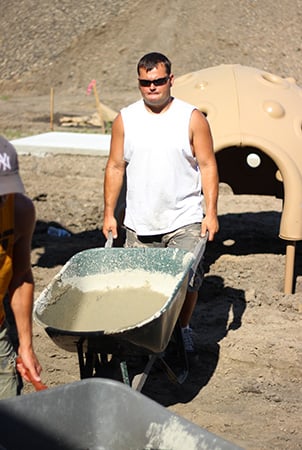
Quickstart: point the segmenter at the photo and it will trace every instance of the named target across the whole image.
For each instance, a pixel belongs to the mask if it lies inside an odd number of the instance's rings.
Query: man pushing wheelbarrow
[[[111,231],[115,240],[119,237],[115,213],[126,174],[126,193],[124,225],[126,232],[125,247],[165,247],[178,248],[192,252],[202,237],[208,236],[208,240],[212,241],[219,228],[217,214],[218,184],[218,174],[210,127],[204,115],[193,106],[171,96],[174,77],[171,71],[171,63],[165,55],[158,53],[149,53],[141,58],[137,66],[138,84],[142,99],[122,109],[113,123],[111,140],[110,153],[105,172],[104,191],[104,214],[103,233],[107,239]],[[196,303],[203,276],[203,272],[200,264],[195,264],[194,278],[191,280],[179,318],[186,351],[194,354],[194,347],[190,322]],[[205,204],[205,216],[203,209],[203,200]]]

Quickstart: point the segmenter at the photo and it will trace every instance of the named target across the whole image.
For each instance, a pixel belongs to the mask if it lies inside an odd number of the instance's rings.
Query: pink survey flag
[[[88,95],[90,95],[93,88],[96,84],[96,80],[94,78],[89,84],[87,88],[86,93]]]

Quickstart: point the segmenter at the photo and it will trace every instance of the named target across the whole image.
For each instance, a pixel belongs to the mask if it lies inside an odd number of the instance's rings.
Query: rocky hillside
[[[0,55],[0,95],[13,91],[21,94],[38,95],[48,94],[50,85],[67,95],[86,88],[91,79],[96,79],[102,93],[102,100],[114,108],[118,108],[137,97],[135,65],[140,56],[149,51],[160,51],[167,54],[172,61],[175,75],[181,75],[187,72],[225,63],[237,63],[261,68],[279,75],[295,77],[300,85],[302,81],[302,0],[284,0],[277,2],[273,0],[169,0],[165,2],[158,0],[149,1],[143,0],[55,0],[1,0]]]

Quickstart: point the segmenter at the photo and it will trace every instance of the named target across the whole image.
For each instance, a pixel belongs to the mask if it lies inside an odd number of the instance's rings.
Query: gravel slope
[[[205,0],[169,1],[155,0],[151,3],[144,0],[91,0],[75,2],[71,0],[49,2],[44,0],[37,2],[33,0],[2,0],[0,65],[0,94],[12,91],[35,95],[47,94],[51,85],[65,93],[76,93],[85,88],[91,79],[95,78],[101,88],[103,101],[116,109],[137,97],[135,66],[139,57],[146,52],[156,50],[164,52],[171,58],[176,76],[187,72],[225,63],[236,63],[260,68],[284,76],[292,76],[302,83],[302,29],[301,24],[302,0],[287,0],[276,2],[272,0]]]

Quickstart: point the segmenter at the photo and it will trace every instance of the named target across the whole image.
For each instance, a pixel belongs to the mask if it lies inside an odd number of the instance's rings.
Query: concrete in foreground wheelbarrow
[[[61,449],[70,450],[193,450],[240,450],[237,446],[205,430],[177,415],[140,393],[117,381],[97,378],[91,378],[55,388],[10,399],[0,401],[0,421],[1,425],[0,446],[5,449],[57,450]]]

